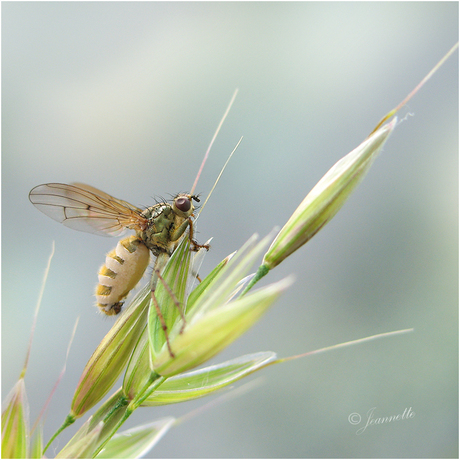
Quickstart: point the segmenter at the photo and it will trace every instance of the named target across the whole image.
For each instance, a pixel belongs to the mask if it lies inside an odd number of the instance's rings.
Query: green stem
[[[43,451],[43,455],[44,455],[46,451],[51,444],[58,435],[66,428],[75,422],[76,418],[72,415],[69,414],[66,418],[64,422],[61,426],[54,434],[46,445]]]
[[[167,378],[153,372],[152,377],[134,399],[131,401],[130,406],[133,407],[133,410],[137,409],[144,401],[147,398],[162,384],[163,384],[166,379]]]
[[[114,426],[104,441],[93,454],[93,457],[96,457],[124,423],[130,416],[151,393],[167,379],[154,372],[152,372],[149,379],[133,400],[128,405],[125,412],[119,421]],[[111,416],[115,414],[116,416],[116,408],[120,408],[120,405],[114,407],[104,419],[104,423],[108,423]]]
[[[114,427],[103,443],[97,448],[93,454],[93,458],[95,458],[101,451],[110,440],[116,433],[123,423],[127,420],[134,410],[135,409],[130,409],[130,408],[129,404],[123,416]]]
[[[243,291],[241,295],[242,296],[246,294],[257,282],[267,274],[270,270],[268,266],[264,264],[263,264],[259,266],[257,271],[254,277],[253,278]]]
[[[105,424],[120,408],[121,408],[127,405],[128,405],[128,400],[126,396],[122,395],[123,396],[120,396],[115,405],[110,410],[104,418],[103,420]]]

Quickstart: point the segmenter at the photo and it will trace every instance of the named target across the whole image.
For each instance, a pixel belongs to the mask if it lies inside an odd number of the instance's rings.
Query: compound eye
[[[184,196],[183,196],[176,198],[175,203],[176,207],[181,211],[185,213],[186,213],[190,210],[191,206],[191,202],[190,199]]]

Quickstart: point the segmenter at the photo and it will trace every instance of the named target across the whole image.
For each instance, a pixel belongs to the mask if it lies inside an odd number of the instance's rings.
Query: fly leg
[[[155,296],[153,290],[152,293],[152,300],[155,307],[156,312],[161,324],[165,337],[169,353],[172,358],[176,357],[172,351],[170,344],[168,332],[168,329],[161,311],[157,300]]]
[[[210,245],[208,244],[200,245],[197,241],[193,239],[193,232],[194,234],[193,227],[193,222],[191,218],[190,217],[188,218],[189,224],[189,236],[191,244],[191,250],[197,252],[200,248],[204,248],[208,251],[210,247]],[[201,280],[198,273],[196,273],[196,278],[201,284]]]
[[[172,230],[169,235],[170,241],[178,241],[179,239],[184,233],[187,227],[189,227],[189,233],[188,237],[189,237],[192,247],[191,249],[194,251],[198,251],[201,248],[209,249],[209,245],[201,245],[193,239],[194,233],[193,225],[193,221],[190,216],[183,221],[181,225]]]
[[[193,239],[194,232],[193,227],[193,222],[191,218],[192,217],[188,217],[189,232],[189,236],[192,247],[192,250],[196,252],[197,251],[201,248],[206,248],[204,249],[209,250],[210,246],[209,244],[205,244],[203,245],[199,244],[196,240]]]
[[[181,335],[183,331],[186,323],[186,321],[185,316],[183,311],[177,298],[174,293],[164,279],[157,270],[157,276],[159,280],[160,280],[170,296],[178,310],[180,316],[183,322],[182,326],[179,332]]]

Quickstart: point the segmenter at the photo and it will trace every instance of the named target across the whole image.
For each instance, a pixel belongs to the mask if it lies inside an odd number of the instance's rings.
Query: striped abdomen
[[[120,240],[115,249],[107,254],[105,265],[102,266],[99,272],[99,283],[96,289],[97,306],[107,315],[115,315],[120,312],[125,298],[141,279],[149,263],[150,257],[150,251],[137,236],[131,236]]]

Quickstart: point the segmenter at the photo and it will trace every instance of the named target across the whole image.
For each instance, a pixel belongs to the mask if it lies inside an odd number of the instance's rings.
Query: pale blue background
[[[80,321],[65,376],[52,401],[45,428],[47,440],[67,414],[75,385],[88,358],[113,322],[97,314],[92,296],[98,267],[117,240],[71,231],[41,214],[27,201],[30,188],[45,182],[85,182],[137,205],[150,205],[154,198],[190,189],[204,153],[235,87],[241,90],[199,182],[198,191],[206,195],[225,160],[241,135],[245,137],[199,221],[199,241],[215,237],[201,274],[239,247],[255,231],[264,236],[276,225],[282,225],[310,189],[335,162],[363,141],[381,117],[404,98],[458,39],[458,4],[454,2],[324,3],[117,3],[2,3],[2,193],[2,302],[2,390],[5,395],[21,371],[36,301],[53,238],[57,246],[36,330],[26,383],[34,421],[62,368],[69,337],[77,315]],[[267,283],[293,273],[298,281],[254,328],[213,361],[218,362],[251,352],[270,350],[287,356],[387,331],[413,327],[415,332],[269,368],[251,377],[265,379],[256,390],[214,408],[171,430],[151,454],[161,457],[458,457],[458,314],[457,310],[458,248],[458,59],[457,52],[399,114],[414,114],[395,130],[367,177],[335,219],[308,244],[267,277]],[[369,428],[359,437],[347,418],[352,411],[364,414],[374,406],[378,416],[396,415],[411,407],[416,416],[412,419]],[[207,399],[182,405],[137,411],[127,425],[132,426],[170,414],[180,416],[205,403]],[[60,448],[74,431],[71,427],[53,446]]]

